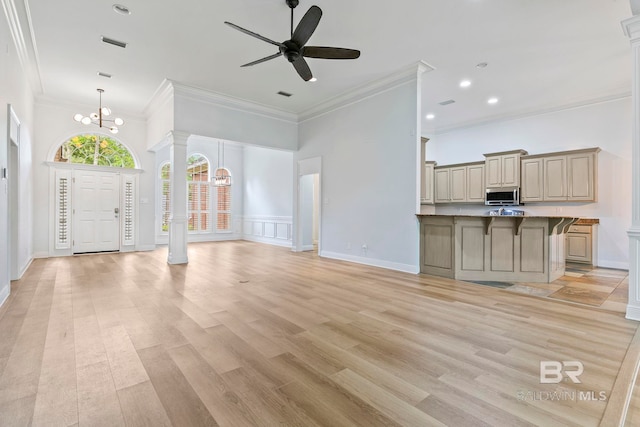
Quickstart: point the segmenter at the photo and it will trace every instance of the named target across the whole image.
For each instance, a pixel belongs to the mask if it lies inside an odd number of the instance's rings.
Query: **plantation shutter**
[[[71,248],[71,230],[70,226],[71,222],[70,210],[71,202],[71,171],[67,170],[55,170],[55,177],[55,249],[67,249]]]
[[[123,199],[121,204],[122,208],[121,216],[122,232],[122,246],[130,246],[135,245],[135,215],[136,217],[135,204],[136,176],[132,175],[122,175],[122,191]]]

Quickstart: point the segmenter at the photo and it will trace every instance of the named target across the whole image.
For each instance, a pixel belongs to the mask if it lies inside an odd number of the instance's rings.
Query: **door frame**
[[[11,104],[8,104],[7,149],[7,169],[6,174],[8,189],[8,216],[9,232],[8,249],[7,253],[8,257],[7,264],[9,268],[9,276],[10,280],[18,280],[21,276],[19,261],[19,257],[20,211],[20,135],[21,123],[16,113]]]
[[[300,252],[304,250],[303,239],[303,227],[300,202],[301,198],[301,180],[304,175],[318,175],[318,209],[317,213],[318,217],[318,255],[322,256],[322,207],[323,203],[322,192],[322,161],[321,156],[307,159],[298,160],[296,166],[294,184],[295,205],[294,210],[294,238],[292,250],[296,252]]]

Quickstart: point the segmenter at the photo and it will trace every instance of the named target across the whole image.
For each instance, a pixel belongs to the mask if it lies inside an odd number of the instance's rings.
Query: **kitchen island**
[[[458,215],[419,214],[420,228],[420,269],[422,273],[462,280],[479,281],[528,282],[549,283],[564,275],[565,265],[564,233],[578,218],[562,216],[532,216]]]

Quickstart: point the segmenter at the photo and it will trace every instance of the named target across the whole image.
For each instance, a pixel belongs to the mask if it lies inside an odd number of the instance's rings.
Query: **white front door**
[[[74,191],[72,200],[74,213],[73,218],[73,253],[113,251],[119,250],[119,211],[120,207],[119,186],[119,175],[115,173],[77,170],[74,173]]]

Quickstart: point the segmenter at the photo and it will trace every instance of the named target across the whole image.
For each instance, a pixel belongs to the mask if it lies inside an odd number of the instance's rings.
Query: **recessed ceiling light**
[[[312,82],[316,82],[317,80],[317,78],[315,77],[313,77],[308,81]]]
[[[114,4],[112,7],[115,12],[122,15],[130,15],[131,13],[129,9],[125,6],[120,4]]]
[[[484,62],[483,62],[476,64],[476,68],[484,68],[488,66],[488,63]]]
[[[498,98],[496,97],[492,97],[487,100],[488,105],[489,104],[493,104],[491,105],[498,103]]]
[[[471,85],[471,81],[466,79],[460,82],[459,85],[462,88],[466,88],[470,86]]]
[[[433,120],[435,117],[435,115],[431,113],[429,114],[427,114],[426,117],[427,120]]]

